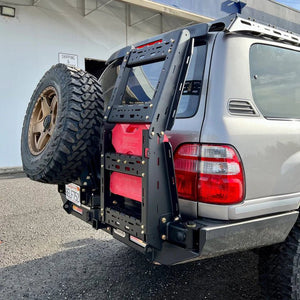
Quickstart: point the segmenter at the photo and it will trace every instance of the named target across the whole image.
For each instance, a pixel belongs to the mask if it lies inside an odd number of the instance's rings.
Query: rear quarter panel
[[[262,43],[283,46],[275,42],[236,35],[227,35],[220,33],[217,37],[212,59],[208,89],[206,114],[201,135],[201,143],[229,144],[234,146],[240,155],[244,167],[245,181],[245,201],[237,206],[222,206],[199,204],[198,209],[199,215],[224,219],[231,219],[242,218],[284,210],[294,209],[299,206],[300,178],[300,122],[296,120],[285,121],[273,120],[268,120],[261,115],[255,116],[239,116],[230,114],[228,110],[228,103],[230,99],[239,99],[248,100],[257,109],[253,100],[250,78],[249,55],[249,49],[253,43]],[[245,208],[242,213],[237,212],[240,207]],[[285,204],[293,198],[289,206]],[[254,207],[254,203],[262,205]]]

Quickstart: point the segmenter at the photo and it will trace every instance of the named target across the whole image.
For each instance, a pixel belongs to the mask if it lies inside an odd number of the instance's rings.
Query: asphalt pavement
[[[29,180],[21,174],[0,175],[0,299],[161,299],[260,299],[260,288],[258,282],[257,255],[252,251],[174,266],[156,266],[149,263],[143,255],[115,240],[108,234],[100,230],[96,231],[89,225],[76,218],[65,213],[56,186],[43,184]]]

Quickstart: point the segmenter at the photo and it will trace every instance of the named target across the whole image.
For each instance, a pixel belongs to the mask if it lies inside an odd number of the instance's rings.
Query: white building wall
[[[109,55],[126,44],[124,3],[113,2],[112,6],[107,6],[100,10],[96,10],[84,18],[76,7],[77,0],[40,0],[37,6],[16,6],[16,18],[0,16],[0,143],[0,167],[12,167],[21,165],[20,148],[20,141],[23,118],[31,95],[36,85],[47,69],[58,62],[58,53],[62,52],[78,55],[78,67],[84,68],[84,58],[92,58],[106,61]],[[129,28],[129,35],[128,42],[131,43],[159,33],[161,26],[154,24],[142,24],[136,27]]]

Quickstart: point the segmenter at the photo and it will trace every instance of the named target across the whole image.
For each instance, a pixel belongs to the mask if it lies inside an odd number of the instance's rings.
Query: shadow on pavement
[[[4,268],[0,270],[0,299],[18,299],[22,298],[37,299],[160,299],[260,299],[260,292],[257,273],[257,256],[252,252],[248,252],[175,266],[155,266],[146,261],[143,255],[125,246],[114,240],[100,242],[92,239],[84,239],[63,245],[67,250],[55,254],[18,265]]]

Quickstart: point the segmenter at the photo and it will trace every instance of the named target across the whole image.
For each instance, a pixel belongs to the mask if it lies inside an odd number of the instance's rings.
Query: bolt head
[[[187,225],[187,227],[191,228],[195,228],[196,227],[196,223],[192,221],[188,221],[186,225]]]
[[[162,223],[166,223],[167,221],[165,217],[164,217],[161,219]]]
[[[167,239],[166,235],[162,235],[161,238],[162,240],[166,240]]]

